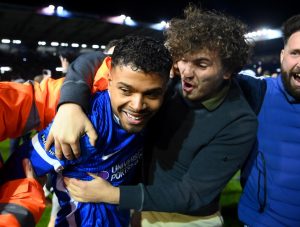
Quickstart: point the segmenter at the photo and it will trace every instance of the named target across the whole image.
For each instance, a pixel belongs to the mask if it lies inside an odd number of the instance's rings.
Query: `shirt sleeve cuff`
[[[143,208],[144,196],[144,191],[142,183],[134,186],[120,186],[120,209],[133,209],[139,211],[141,211]]]

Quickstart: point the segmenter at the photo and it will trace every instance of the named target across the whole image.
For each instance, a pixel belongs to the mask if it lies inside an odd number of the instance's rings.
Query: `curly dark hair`
[[[300,31],[300,14],[299,14],[291,17],[283,23],[282,27],[283,35],[283,39],[285,45],[292,34],[298,31]]]
[[[171,53],[174,61],[179,61],[186,53],[191,54],[203,50],[215,51],[220,57],[223,67],[233,74],[238,73],[248,62],[252,50],[250,43],[246,40],[244,35],[247,33],[247,26],[237,19],[219,12],[213,11],[205,11],[192,4],[189,4],[184,11],[184,19],[178,18],[174,18],[170,20],[169,28],[165,30],[164,34],[166,38],[166,45]]]
[[[118,43],[120,40],[118,39],[113,39],[109,41],[106,46],[103,52],[106,53],[111,49],[109,48],[115,47]]]
[[[170,54],[168,50],[163,43],[150,37],[142,36],[127,36],[121,39],[120,39],[116,46],[112,55],[112,67],[119,66],[130,66],[132,70],[137,71],[142,71],[145,73],[153,73],[158,74],[168,80],[172,64],[172,59]]]

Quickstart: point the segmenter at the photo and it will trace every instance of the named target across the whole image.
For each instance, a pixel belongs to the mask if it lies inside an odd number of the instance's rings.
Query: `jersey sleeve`
[[[34,136],[30,141],[23,143],[20,147],[20,149],[14,152],[5,163],[3,167],[0,172],[0,184],[8,181],[18,179],[25,178],[25,174],[23,168],[19,168],[19,166],[22,166],[22,161],[24,158],[28,158],[32,165],[35,175],[39,177],[54,171],[58,173],[65,169],[66,167],[80,163],[88,159],[92,155],[96,152],[96,148],[91,145],[87,135],[83,136],[80,141],[82,152],[82,154],[79,158],[71,160],[64,159],[58,159],[55,155],[54,148],[54,144],[49,151],[45,151],[45,142],[51,127],[51,124],[47,128],[41,131]]]
[[[82,152],[80,157],[76,159],[70,160],[64,159],[58,159],[55,155],[55,149],[53,144],[49,151],[45,151],[45,142],[51,127],[51,123],[47,128],[41,131],[32,138],[31,143],[27,146],[30,148],[24,147],[22,152],[26,153],[32,164],[34,170],[37,176],[42,176],[49,172],[54,171],[58,173],[65,169],[67,167],[71,165],[75,165],[79,163],[83,162],[96,152],[96,148],[92,146],[89,142],[88,136],[84,135],[80,140],[80,144]]]

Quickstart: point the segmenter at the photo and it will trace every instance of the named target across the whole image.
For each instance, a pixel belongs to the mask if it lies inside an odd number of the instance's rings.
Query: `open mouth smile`
[[[123,111],[123,112],[125,115],[127,119],[130,124],[137,124],[135,125],[142,124],[144,122],[147,116],[147,114],[133,114],[126,111]]]

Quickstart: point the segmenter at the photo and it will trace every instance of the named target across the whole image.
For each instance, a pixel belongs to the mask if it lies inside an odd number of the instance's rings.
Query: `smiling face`
[[[300,100],[300,30],[292,35],[291,35],[284,48],[281,52],[281,66],[282,78],[285,88],[291,96],[292,95],[295,99]]]
[[[225,74],[219,57],[215,54],[207,50],[202,50],[196,52],[192,54],[188,54],[183,58],[177,62],[176,66],[177,66],[181,76],[182,82],[182,88],[184,97],[192,101],[201,100],[203,101],[212,97],[220,90],[224,80],[230,78],[230,74]]]
[[[166,85],[166,81],[160,76],[156,74],[146,74],[141,71],[133,71],[130,66],[117,66],[112,68],[108,77],[109,84],[108,89],[110,93],[111,103],[112,109],[114,113],[119,119],[122,127],[127,131],[133,133],[141,131],[150,119],[159,109],[162,103]]]

